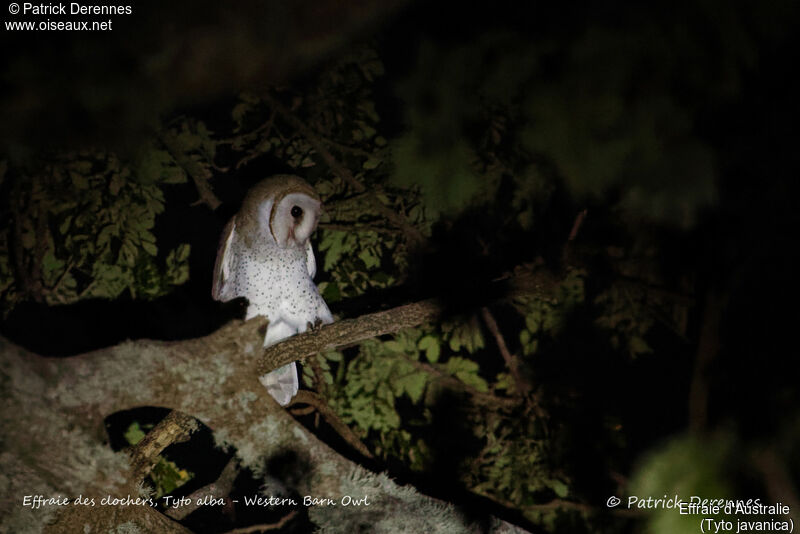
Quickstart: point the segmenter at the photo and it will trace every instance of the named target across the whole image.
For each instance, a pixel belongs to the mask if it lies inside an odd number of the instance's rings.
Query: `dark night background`
[[[343,455],[477,514],[491,513],[534,532],[689,532],[698,527],[671,510],[635,515],[606,509],[609,495],[698,495],[708,498],[756,498],[798,505],[800,421],[796,372],[798,182],[798,7],[793,2],[708,2],[506,2],[478,5],[448,2],[254,2],[136,2],[132,16],[114,16],[114,31],[103,33],[4,32],[0,108],[0,335],[38,354],[62,358],[138,338],[177,340],[207,335],[243,312],[240,302],[221,306],[209,296],[218,237],[250,186],[268,175],[292,171],[315,185],[329,208],[314,239],[321,292],[338,318],[348,318],[436,296],[449,310],[443,323],[380,339],[371,349],[351,348],[309,370],[307,388],[320,394],[375,455],[371,461],[353,452],[339,434],[311,413],[295,417]],[[368,420],[353,408],[366,392],[347,388],[368,374],[366,361],[390,361],[402,349],[460,379],[468,388],[433,390],[434,377],[425,378],[422,398],[394,389],[391,407]],[[226,461],[206,431],[166,453],[177,465],[198,475],[178,491],[188,493],[214,480]],[[103,257],[96,232],[127,209],[105,191],[119,186],[154,224],[133,230],[131,264],[121,261],[126,229]],[[511,298],[493,282],[522,267],[552,271],[556,286],[551,299]],[[218,532],[268,520],[241,512],[236,521],[199,511],[184,523],[199,532]],[[499,372],[511,377],[481,310],[489,308],[522,374],[515,388],[500,386]],[[130,423],[152,424],[165,414],[151,409],[109,417],[110,445],[121,449]],[[342,180],[290,116],[307,125],[368,193]],[[421,234],[420,241],[370,203],[349,200],[373,192]],[[514,406],[474,404],[475,388],[517,402]],[[163,209],[151,210],[138,184],[162,191]],[[439,361],[423,359],[426,335],[442,347]],[[237,492],[255,491],[260,484],[246,473],[237,478]],[[314,528],[304,516],[285,526],[287,533]],[[103,191],[95,204],[80,204],[89,190]],[[144,234],[152,235],[158,252],[147,255]],[[475,362],[460,372],[448,360]],[[188,256],[167,258],[188,243]],[[203,196],[203,183],[220,205]]]

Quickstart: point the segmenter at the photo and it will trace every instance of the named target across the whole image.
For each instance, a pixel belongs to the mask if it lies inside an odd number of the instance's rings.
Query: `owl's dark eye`
[[[293,218],[297,219],[301,217],[303,213],[303,209],[298,206],[293,206],[291,210],[291,214]]]

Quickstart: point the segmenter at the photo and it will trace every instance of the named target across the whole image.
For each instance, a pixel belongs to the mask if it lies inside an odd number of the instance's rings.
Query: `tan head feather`
[[[273,208],[278,205],[285,196],[294,193],[302,193],[318,201],[319,196],[310,184],[303,179],[294,175],[283,174],[269,177],[256,184],[247,194],[239,211],[236,216],[237,233],[242,236],[248,246],[252,246],[251,237],[257,235],[259,206],[268,198],[273,197]],[[271,209],[269,225],[271,233],[275,214],[275,209]]]

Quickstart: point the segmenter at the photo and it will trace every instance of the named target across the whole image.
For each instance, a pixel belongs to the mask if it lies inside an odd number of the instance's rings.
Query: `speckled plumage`
[[[315,261],[309,238],[316,226],[321,207],[318,197],[309,184],[296,176],[278,175],[260,182],[247,195],[240,210],[226,226],[218,251],[212,290],[213,299],[225,301],[244,296],[249,300],[246,319],[261,315],[268,317],[269,322],[263,346],[271,345],[307,329],[309,324],[333,322],[333,317],[313,281]],[[262,382],[281,405],[286,405],[296,393],[299,386],[295,362],[260,377]]]

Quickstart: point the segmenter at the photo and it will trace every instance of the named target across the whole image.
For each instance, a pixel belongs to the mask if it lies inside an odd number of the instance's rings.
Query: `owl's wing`
[[[230,294],[230,278],[232,270],[233,255],[231,251],[231,244],[236,237],[234,217],[232,218],[225,227],[219,245],[213,274],[212,291],[212,298],[216,300],[225,301],[230,300],[236,296]]]
[[[312,246],[310,241],[308,241],[306,247],[307,270],[312,280],[315,276],[316,270],[316,264],[315,257]]]

